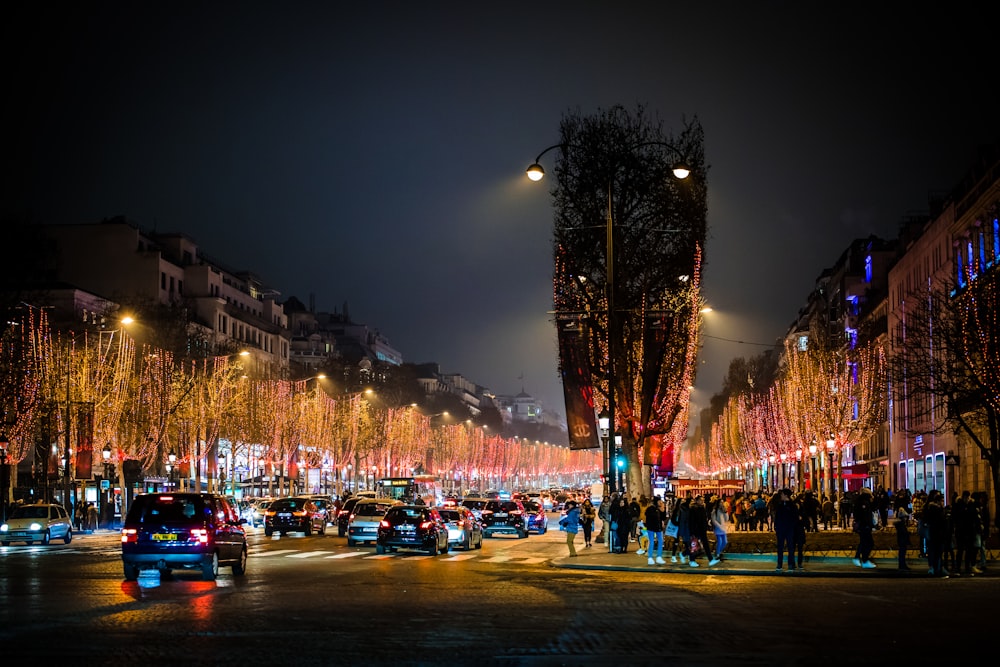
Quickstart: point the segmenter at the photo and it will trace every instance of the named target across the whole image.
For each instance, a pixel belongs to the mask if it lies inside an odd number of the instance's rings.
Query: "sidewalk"
[[[596,544],[590,548],[577,548],[578,556],[574,558],[566,556],[552,560],[552,567],[579,570],[596,570],[642,572],[668,572],[674,574],[806,577],[930,578],[925,559],[918,558],[915,552],[907,561],[910,570],[898,570],[896,552],[877,551],[872,555],[876,568],[864,568],[854,565],[851,553],[840,556],[811,556],[806,552],[803,570],[790,571],[786,554],[783,571],[776,571],[777,553],[752,554],[748,553],[724,554],[722,562],[709,568],[707,558],[698,559],[699,567],[692,567],[688,564],[672,563],[669,554],[664,555],[665,565],[647,565],[647,555],[637,555],[634,543],[630,552],[623,554],[609,553],[605,544]],[[994,565],[995,561],[991,559],[986,562],[991,567],[976,577],[997,576],[1000,572]],[[967,574],[960,578],[970,578]]]

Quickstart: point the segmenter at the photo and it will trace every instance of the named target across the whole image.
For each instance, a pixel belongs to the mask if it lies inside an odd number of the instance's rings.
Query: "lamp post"
[[[831,500],[832,499],[835,491],[833,471],[836,441],[832,435],[826,440],[826,447],[829,458],[829,465],[827,469],[828,483]]]
[[[616,379],[615,371],[617,348],[617,313],[615,307],[615,272],[613,200],[613,175],[607,182],[607,201],[605,227],[606,238],[605,295],[607,306],[607,366],[606,371],[607,393],[607,419],[609,436],[606,447],[610,450],[612,442],[617,440],[616,403],[615,389]],[[565,153],[567,148],[576,148],[573,144],[561,143],[546,147],[527,168],[526,173],[530,180],[537,182],[543,178],[545,173],[540,161],[545,154],[554,149],[558,148]],[[674,146],[666,142],[653,141],[638,143],[626,148],[629,153],[648,146],[663,146],[681,158],[681,152]],[[671,170],[674,177],[680,180],[687,178],[691,171],[683,159],[673,165]],[[610,465],[606,470],[611,492],[616,491],[610,468],[611,454],[608,450],[604,455]]]
[[[9,483],[9,471],[7,461],[7,452],[9,444],[9,440],[5,433],[0,433],[0,522],[5,522],[10,484]]]
[[[221,490],[221,495],[225,496],[227,488],[227,471],[226,467],[228,458],[225,452],[221,452],[217,455],[220,473],[219,471]]]
[[[178,476],[176,466],[177,456],[174,450],[170,450],[168,454],[168,473],[170,481],[173,484],[175,480]]]
[[[809,445],[809,450],[811,458],[810,475],[810,490],[816,490],[816,465],[817,461],[816,456],[817,450],[817,446],[814,442]]]

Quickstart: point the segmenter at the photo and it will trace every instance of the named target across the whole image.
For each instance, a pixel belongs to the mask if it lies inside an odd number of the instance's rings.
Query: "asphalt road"
[[[373,547],[346,547],[346,539],[334,535],[267,539],[259,529],[253,533],[248,573],[237,579],[226,568],[216,582],[203,582],[195,572],[179,572],[170,578],[124,582],[114,534],[80,536],[69,545],[0,547],[0,652],[5,658],[90,665],[414,665],[647,665],[724,666],[960,663],[975,656],[993,628],[1000,577],[949,579],[751,577],[714,572],[581,570],[554,567],[566,557],[562,533],[486,540],[483,550],[430,557],[416,554],[376,556]]]

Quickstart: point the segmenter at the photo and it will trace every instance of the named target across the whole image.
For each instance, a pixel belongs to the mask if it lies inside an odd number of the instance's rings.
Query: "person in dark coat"
[[[922,510],[922,519],[926,533],[926,550],[930,576],[947,577],[949,572],[943,568],[943,554],[945,546],[949,539],[949,524],[943,503],[943,494],[937,490],[931,490],[927,495]]]
[[[620,495],[611,510],[612,531],[612,540],[611,551],[614,553],[627,553],[628,546],[631,527],[631,514],[628,504],[628,500],[624,495]]]
[[[788,488],[782,488],[772,496],[770,503],[770,513],[777,541],[777,564],[776,571],[782,571],[785,550],[789,555],[789,571],[796,571],[793,549],[795,532],[799,522],[799,509],[794,501]]]
[[[700,554],[708,555],[710,547],[707,535],[709,524],[708,510],[702,495],[696,495],[690,506],[688,518],[690,538],[687,549],[689,567],[699,567],[698,558]],[[694,538],[698,540],[700,547],[697,552],[691,548]]]
[[[672,549],[671,562],[678,562],[678,551],[680,548],[680,563],[683,564],[687,562],[687,555],[689,552],[690,533],[689,526],[689,514],[691,499],[689,495],[675,502],[669,519],[678,526],[677,535],[673,540]]]
[[[852,511],[853,530],[859,535],[859,541],[853,561],[856,566],[867,568],[877,567],[871,559],[871,555],[874,549],[874,539],[872,534],[874,529],[874,518],[873,513],[877,511],[872,491],[865,486],[859,490],[853,504]]]
[[[899,507],[895,510],[894,517],[894,526],[896,531],[898,560],[898,569],[906,571],[910,569],[906,563],[906,553],[910,543],[909,520],[910,516],[905,507]]]

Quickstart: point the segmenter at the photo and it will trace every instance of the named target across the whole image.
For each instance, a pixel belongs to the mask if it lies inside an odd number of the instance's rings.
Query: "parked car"
[[[275,532],[282,534],[287,534],[291,532],[300,532],[307,536],[315,532],[325,535],[326,529],[325,515],[313,500],[307,497],[286,497],[274,500],[264,512],[264,530],[266,536],[270,536]]]
[[[400,502],[389,499],[362,498],[354,507],[348,522],[347,533],[347,543],[349,547],[361,543],[377,541],[378,526],[386,512],[390,507]]]
[[[343,537],[347,534],[347,530],[349,519],[354,507],[362,498],[358,496],[353,496],[346,500],[337,515],[337,532],[339,537]]]
[[[264,523],[264,513],[273,500],[269,498],[264,498],[251,502],[246,516],[248,525],[255,527],[263,527]]]
[[[437,509],[447,526],[449,545],[458,546],[466,550],[482,548],[483,536],[482,526],[472,512],[467,507],[459,506],[445,506]]]
[[[173,569],[199,569],[204,580],[215,580],[221,566],[231,566],[234,575],[240,576],[246,573],[248,551],[244,519],[240,518],[230,504],[222,496],[208,493],[154,493],[138,495],[134,498],[126,516],[121,533],[122,558],[125,579],[131,581],[137,578],[141,570],[155,569],[168,574]]]
[[[481,520],[485,537],[491,537],[495,534],[513,534],[520,538],[525,538],[529,536],[527,521],[527,514],[523,505],[520,501],[512,500],[490,500],[482,511]]]
[[[539,534],[543,534],[547,532],[548,518],[543,506],[537,500],[526,500],[522,502],[527,519],[527,527],[529,532],[533,531]]]
[[[378,526],[376,544],[376,553],[394,552],[400,548],[422,550],[432,556],[449,551],[449,531],[444,519],[437,508],[421,505],[407,505],[400,504],[389,507]]]
[[[7,521],[0,526],[0,544],[7,546],[13,542],[24,542],[29,545],[36,541],[47,546],[54,539],[62,539],[65,544],[69,544],[73,537],[72,522],[64,506],[53,504],[30,504],[14,508]]]

